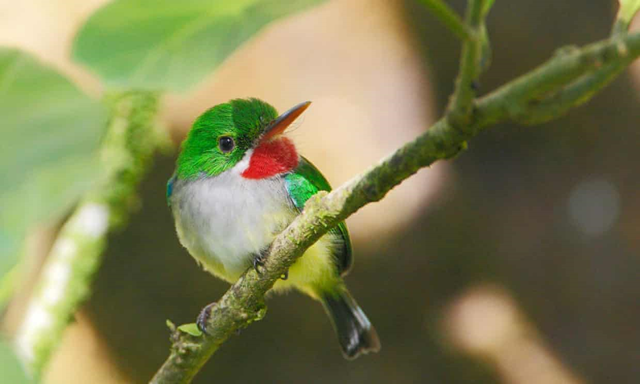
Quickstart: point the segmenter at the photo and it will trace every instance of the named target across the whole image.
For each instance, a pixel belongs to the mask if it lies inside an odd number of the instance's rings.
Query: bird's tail
[[[379,351],[381,346],[377,333],[364,313],[353,298],[345,288],[341,288],[337,292],[325,293],[320,296],[324,307],[331,319],[344,355],[348,359],[354,359],[362,353],[375,352]]]

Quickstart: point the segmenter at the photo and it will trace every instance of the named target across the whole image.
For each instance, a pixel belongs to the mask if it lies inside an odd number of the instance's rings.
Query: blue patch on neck
[[[176,173],[174,173],[167,183],[166,194],[167,203],[170,208],[171,203],[170,199],[173,191],[173,187],[177,177]]]

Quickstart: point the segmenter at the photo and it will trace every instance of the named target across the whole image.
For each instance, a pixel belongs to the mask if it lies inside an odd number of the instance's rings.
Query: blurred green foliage
[[[79,62],[84,64],[101,76],[107,85],[115,87],[181,91],[193,86],[214,70],[225,58],[250,37],[271,21],[319,3],[324,0],[293,0],[284,2],[279,0],[249,0],[221,1],[199,0],[176,1],[170,0],[120,0],[109,3],[94,14],[82,28],[75,43],[73,56]]]
[[[2,367],[1,379],[3,383],[20,384],[32,383],[32,381],[27,378],[17,358],[11,349],[10,345],[1,340],[0,341],[0,367]]]
[[[95,152],[103,132],[105,115],[103,106],[85,95],[68,80],[54,70],[40,63],[32,57],[15,49],[0,48],[0,106],[2,145],[0,152],[0,173],[3,179],[0,195],[2,206],[0,213],[0,277],[15,264],[20,242],[29,227],[62,213],[98,178],[99,173],[95,172],[96,160]]]

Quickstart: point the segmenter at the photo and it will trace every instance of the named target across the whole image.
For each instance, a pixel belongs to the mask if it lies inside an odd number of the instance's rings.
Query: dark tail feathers
[[[381,346],[376,330],[371,324],[366,316],[347,290],[343,289],[341,292],[322,295],[322,302],[326,311],[331,319],[344,355],[348,359],[354,359],[362,353],[375,352],[379,351]]]

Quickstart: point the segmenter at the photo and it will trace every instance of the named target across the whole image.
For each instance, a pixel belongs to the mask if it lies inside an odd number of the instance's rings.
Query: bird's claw
[[[254,270],[259,274],[261,274],[260,267],[263,267],[265,263],[266,256],[268,252],[269,248],[265,248],[259,253],[254,256],[252,263]],[[280,278],[283,280],[287,280],[289,275],[289,271],[288,268]]]
[[[255,271],[259,274],[261,273],[259,269],[259,267],[263,267],[265,262],[266,256],[270,248],[266,247],[254,256],[253,263],[253,267]]]
[[[259,269],[259,268],[264,266],[264,255],[263,257],[260,253],[259,255],[256,255],[253,260],[253,267],[255,271],[259,274],[261,273]]]
[[[198,328],[203,334],[208,335],[206,331],[206,326],[208,322],[211,315],[211,311],[216,304],[215,302],[209,304],[203,308],[197,318],[196,323],[196,324]]]

